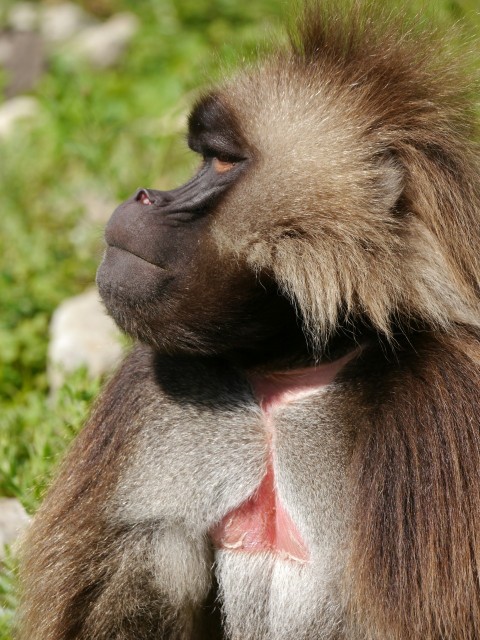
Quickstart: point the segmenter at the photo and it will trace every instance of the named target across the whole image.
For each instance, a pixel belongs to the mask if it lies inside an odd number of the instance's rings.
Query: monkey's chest
[[[269,460],[266,474],[254,495],[238,507],[226,515],[223,519],[211,532],[211,537],[216,547],[220,549],[251,553],[266,552],[275,554],[284,559],[299,562],[306,562],[309,556],[308,551],[296,524],[281,501],[276,484],[273,463]]]
[[[292,409],[299,401],[312,396],[318,396],[333,380],[338,371],[343,365],[343,360],[315,369],[303,370],[297,374],[253,379],[252,385],[262,411],[263,425],[267,447],[266,472],[260,484],[252,495],[242,503],[224,516],[222,520],[211,530],[210,534],[216,548],[221,550],[253,554],[258,553],[270,553],[283,560],[304,563],[308,562],[310,555],[308,547],[296,522],[282,498],[282,479],[277,483],[277,476],[282,474],[282,469],[288,469],[288,444],[281,447],[282,431],[285,435],[285,425],[282,416],[287,408]],[[299,485],[298,478],[291,478],[290,482]],[[288,483],[288,479],[284,477],[283,484]],[[300,485],[294,488],[301,491]]]
[[[341,392],[333,381],[338,368],[326,367],[295,379],[253,382],[254,391],[261,408],[261,428],[265,445],[264,469],[256,488],[223,516],[209,533],[215,547],[215,571],[229,638],[248,640],[267,639],[284,640],[339,639],[343,616],[341,583],[345,561],[345,518],[348,511],[348,499],[345,481],[350,449],[348,433],[336,419]],[[237,477],[240,484],[242,475],[240,469]],[[250,472],[246,463],[245,474]]]

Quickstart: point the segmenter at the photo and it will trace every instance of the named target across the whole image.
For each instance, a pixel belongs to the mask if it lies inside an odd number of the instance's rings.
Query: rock
[[[51,336],[48,353],[48,376],[51,389],[54,393],[63,383],[66,373],[71,372],[84,365],[89,373],[93,378],[111,370],[117,365],[121,358],[123,350],[120,340],[120,332],[111,318],[106,314],[96,289],[89,289],[84,293],[64,301],[56,310],[53,315],[50,328]]]
[[[29,91],[34,88],[38,80],[41,76],[46,66],[46,58],[42,38],[38,32],[24,30],[16,32],[12,31],[0,32],[0,65],[6,70],[7,82],[4,93],[6,98],[10,98],[16,95]]]
[[[139,27],[138,19],[132,14],[125,13],[115,15],[105,22],[85,29],[74,38],[68,47],[68,51],[77,56],[83,58],[98,68],[107,68],[115,65],[119,60],[127,46]]]
[[[0,65],[3,66],[6,64],[11,57],[12,46],[10,40],[10,32],[0,32]]]
[[[59,43],[67,41],[94,22],[94,19],[90,16],[77,4],[70,2],[62,3],[43,7],[41,12],[40,23],[41,32],[46,41],[53,43]]]
[[[36,117],[40,112],[40,106],[37,100],[31,97],[23,96],[19,96],[11,99],[0,105],[0,138],[5,137],[11,134],[17,122],[24,119],[30,119]]]
[[[23,507],[18,500],[11,498],[0,498],[0,558],[3,554],[5,545],[14,543],[30,522],[30,518]]]
[[[7,18],[7,23],[10,28],[15,31],[34,31],[38,28],[40,20],[40,14],[39,5],[31,2],[16,2],[9,11]]]

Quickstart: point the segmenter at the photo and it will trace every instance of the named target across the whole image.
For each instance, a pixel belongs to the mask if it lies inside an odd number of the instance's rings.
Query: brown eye
[[[222,160],[216,157],[214,157],[212,161],[212,163],[214,170],[218,173],[224,173],[229,171],[234,167],[236,163],[231,161]]]

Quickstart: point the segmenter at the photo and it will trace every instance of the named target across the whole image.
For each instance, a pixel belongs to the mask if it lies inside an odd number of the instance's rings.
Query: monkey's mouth
[[[106,248],[104,256],[104,259],[112,259],[113,255],[115,260],[132,261],[138,266],[136,268],[143,263],[152,267],[165,271],[164,267],[156,262],[154,262],[136,252],[124,247],[112,244],[108,244]],[[136,260],[141,261],[139,264]]]
[[[100,293],[108,309],[109,303],[115,296],[127,301],[131,299],[137,303],[157,299],[172,278],[165,269],[159,265],[153,263],[140,256],[125,249],[109,245],[106,250],[102,261],[97,272],[97,284]]]

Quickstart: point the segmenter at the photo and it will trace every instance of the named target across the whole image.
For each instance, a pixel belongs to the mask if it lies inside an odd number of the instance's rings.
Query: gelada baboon
[[[108,312],[139,342],[108,385],[35,520],[26,544],[23,566],[24,602],[20,620],[23,640],[334,640],[472,640],[480,638],[480,344],[479,337],[480,185],[470,89],[442,41],[377,10],[352,4],[344,11],[323,3],[307,10],[289,44],[200,99],[189,116],[189,145],[204,161],[190,182],[170,192],[141,188],[115,211],[106,229],[106,251],[97,282]]]

